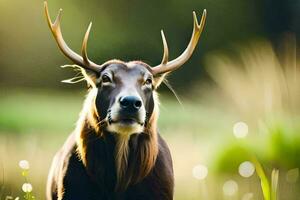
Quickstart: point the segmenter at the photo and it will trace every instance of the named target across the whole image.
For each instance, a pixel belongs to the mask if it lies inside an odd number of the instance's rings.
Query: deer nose
[[[124,96],[126,97],[121,97],[120,100],[120,104],[122,109],[126,110],[128,112],[133,113],[137,111],[141,108],[142,104],[142,102],[139,97],[135,96]]]

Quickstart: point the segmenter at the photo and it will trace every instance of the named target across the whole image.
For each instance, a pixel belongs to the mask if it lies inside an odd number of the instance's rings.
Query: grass
[[[6,95],[2,94],[1,96],[0,113],[0,126],[2,131],[8,130],[17,133],[24,133],[36,130],[63,131],[70,129],[76,121],[79,113],[84,96],[77,93],[73,94],[71,93],[64,95],[62,93],[46,92],[40,92],[28,90],[19,90],[17,91],[7,91]]]

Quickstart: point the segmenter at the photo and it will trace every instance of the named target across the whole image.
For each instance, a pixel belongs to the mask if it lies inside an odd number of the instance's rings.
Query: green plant
[[[22,173],[21,173],[24,178],[25,183],[22,186],[22,190],[24,193],[24,199],[27,200],[35,200],[35,196],[33,196],[32,191],[32,185],[28,182],[29,168],[30,168],[29,166],[29,162],[25,160],[21,160],[19,163],[20,168],[22,169]]]
[[[269,181],[263,168],[259,161],[255,158],[257,157],[253,157],[252,160],[253,164],[254,163],[258,177],[260,178],[262,191],[263,192],[264,200],[277,200],[278,180],[279,174],[279,170],[275,169],[272,170],[271,181],[271,186]]]

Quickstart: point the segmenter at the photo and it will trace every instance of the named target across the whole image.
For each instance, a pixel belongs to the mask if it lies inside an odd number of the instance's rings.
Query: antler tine
[[[90,23],[84,37],[82,45],[82,54],[83,60],[85,64],[89,64],[90,62],[88,58],[87,51],[87,44],[89,36],[90,31],[92,26],[92,22],[90,22]]]
[[[161,30],[161,34],[164,48],[164,52],[163,57],[161,64],[163,65],[167,64],[169,55],[169,52],[167,43],[163,30]]]
[[[177,69],[185,63],[191,56],[199,40],[199,39],[204,27],[207,13],[205,8],[204,9],[201,20],[200,24],[198,24],[197,17],[195,12],[193,12],[194,24],[192,36],[188,45],[184,52],[178,57],[175,59],[169,62],[168,61],[166,62],[168,55],[168,49],[165,37],[164,36],[163,32],[162,31],[162,36],[164,47],[164,54],[163,59],[161,64],[152,68],[152,73],[155,75],[173,71]]]
[[[84,53],[82,57],[69,48],[69,47],[64,40],[62,34],[60,25],[62,14],[62,9],[60,9],[58,14],[54,22],[54,24],[51,20],[49,12],[48,7],[47,1],[44,2],[44,7],[48,25],[58,45],[58,46],[64,55],[70,59],[76,64],[86,69],[91,70],[97,72],[100,70],[100,65],[98,65],[88,60],[86,53],[86,50],[82,52]],[[87,31],[86,35],[84,39],[83,46],[85,46],[85,50],[86,46],[87,40],[91,26],[92,25],[90,25]]]

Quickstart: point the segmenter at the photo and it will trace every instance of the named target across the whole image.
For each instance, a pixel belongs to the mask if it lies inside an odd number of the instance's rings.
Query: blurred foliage
[[[268,144],[270,151],[270,158],[268,159],[272,160],[273,164],[273,165],[282,167],[283,168],[288,169],[295,168],[300,166],[300,137],[299,135],[300,131],[299,127],[291,132],[291,130],[286,130],[284,126],[281,127],[275,128],[273,129],[275,130],[270,130],[271,137]]]

